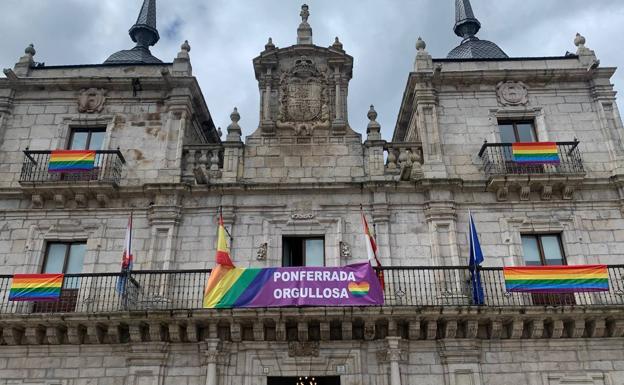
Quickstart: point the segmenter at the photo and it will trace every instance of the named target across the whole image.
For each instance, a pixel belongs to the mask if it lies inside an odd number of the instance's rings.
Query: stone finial
[[[265,51],[268,51],[273,50],[277,47],[273,44],[272,38],[270,37],[269,36],[268,41],[265,45]]]
[[[586,41],[585,37],[578,33],[576,33],[576,35],[574,41],[575,46],[580,48],[585,46]]]
[[[177,56],[177,59],[190,59],[189,52],[191,51],[191,47],[188,41],[189,40],[185,40],[183,44],[181,45],[180,50]]]
[[[32,67],[34,67],[34,61],[33,57],[35,56],[36,52],[35,47],[34,49],[34,44],[30,43],[24,50],[24,55],[20,57],[18,61],[15,65],[13,70],[16,75],[21,77],[28,76],[30,72]]]
[[[181,45],[181,49],[182,51],[186,51],[187,53],[191,51],[191,47],[188,41],[189,40],[185,40],[183,44]]]
[[[594,51],[585,46],[586,42],[586,38],[579,33],[577,33],[574,40],[574,44],[577,46],[577,50],[576,55],[578,55],[580,64],[589,69],[594,69],[598,67],[600,63],[596,56]]]
[[[340,42],[338,37],[335,37],[335,40],[333,44],[332,43],[332,48],[339,50],[343,50],[343,44]]]
[[[227,134],[226,141],[241,141],[242,130],[238,123],[240,120],[240,115],[236,107],[234,107],[233,111],[230,115],[231,123],[227,128]]]
[[[415,46],[416,46],[417,51],[425,51],[426,47],[426,44],[424,40],[419,36],[418,38]]]
[[[27,47],[26,47],[25,51],[24,51],[26,55],[35,56],[36,52],[35,48],[33,43],[32,43]]]
[[[303,4],[301,7],[300,17],[301,15],[302,21],[297,30],[297,44],[313,44],[312,39],[312,28],[308,23],[308,19],[310,15],[309,8],[307,4]]]
[[[417,52],[414,64],[414,71],[418,72],[419,71],[423,72],[426,71],[433,71],[433,61],[432,57],[426,50],[426,44],[424,40],[419,36],[417,40],[415,45]]]
[[[369,121],[367,128],[367,140],[381,140],[380,132],[381,128],[380,124],[376,120],[378,115],[372,104],[367,114]]]

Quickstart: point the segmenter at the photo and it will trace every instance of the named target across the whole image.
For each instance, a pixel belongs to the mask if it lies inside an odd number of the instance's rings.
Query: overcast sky
[[[405,84],[415,56],[414,43],[419,35],[426,41],[428,51],[435,57],[443,57],[461,41],[451,32],[454,21],[454,0],[308,0],[314,44],[328,47],[337,35],[355,61],[349,96],[349,121],[355,131],[364,132],[367,122],[366,113],[371,102],[376,106],[385,140],[391,138]],[[258,90],[253,71],[252,58],[257,56],[270,36],[279,48],[295,44],[301,2],[290,0],[158,0],[158,26],[162,40],[151,50],[155,56],[166,62],[172,62],[185,38],[190,41],[192,63],[215,123],[225,131],[233,105],[239,107],[244,134],[251,134],[258,124]],[[0,67],[12,67],[29,43],[34,43],[37,53],[34,60],[51,65],[102,63],[112,52],[133,47],[127,32],[136,19],[142,0],[3,0],[0,15]],[[624,62],[623,41],[624,0],[472,0],[473,10],[483,26],[478,37],[496,42],[510,57],[561,56],[567,51],[576,52],[573,40],[577,31],[586,37],[588,47],[595,50],[602,66],[622,66]],[[618,90],[624,89],[624,68],[612,79]],[[620,110],[624,104],[620,99]]]

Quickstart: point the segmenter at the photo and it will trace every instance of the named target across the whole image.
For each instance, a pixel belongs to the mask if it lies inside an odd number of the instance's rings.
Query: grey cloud
[[[453,1],[425,0],[309,0],[315,44],[329,46],[337,35],[355,60],[349,98],[349,115],[351,127],[364,133],[367,122],[366,113],[371,102],[376,106],[385,139],[391,137],[406,81],[413,64],[416,37],[423,36],[433,57],[444,57],[460,40],[452,32],[454,14]],[[188,39],[192,47],[191,55],[193,66],[216,124],[226,128],[232,107],[237,106],[242,116],[241,125],[247,135],[254,130],[258,121],[258,90],[251,61],[263,48],[269,35],[277,46],[289,46],[295,42],[300,3],[292,0],[159,0],[158,5],[158,22],[162,39],[151,52],[164,61],[173,61],[183,40]],[[0,66],[11,67],[28,43],[33,42],[37,49],[36,60],[51,64],[73,64],[102,63],[111,53],[133,46],[126,32],[136,19],[141,0],[53,0],[3,0],[3,10],[0,19]],[[621,21],[624,17],[624,3],[620,0],[602,0],[590,2],[579,0],[533,0],[515,1],[473,0],[473,9],[483,25],[479,37],[497,42],[510,56],[557,56],[576,49],[572,42],[576,31],[586,36],[588,47],[595,50],[603,66],[616,66],[624,60],[623,52],[612,43],[621,33]],[[617,73],[613,80],[619,90],[624,86],[624,73]]]

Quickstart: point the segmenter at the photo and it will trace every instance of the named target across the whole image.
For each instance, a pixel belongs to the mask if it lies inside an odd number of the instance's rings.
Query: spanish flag
[[[219,223],[217,241],[216,261],[217,265],[211,272],[205,290],[203,303],[203,307],[209,307],[210,298],[210,294],[217,285],[234,267],[230,257],[230,254],[227,242],[226,232],[223,221],[222,212],[219,215]]]

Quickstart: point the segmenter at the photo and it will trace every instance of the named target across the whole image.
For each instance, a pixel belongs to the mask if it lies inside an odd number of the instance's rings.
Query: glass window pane
[[[306,266],[324,266],[324,239],[306,239],[305,244]]]
[[[46,257],[45,264],[43,268],[43,273],[63,273],[63,269],[64,263],[67,247],[68,246],[64,244],[52,243],[54,244],[49,244]]]
[[[68,274],[77,274],[82,272],[84,257],[86,250],[86,244],[83,243],[79,244],[72,244],[70,248],[69,254],[68,261],[65,273]],[[80,278],[78,277],[66,277],[64,283],[64,288],[77,289],[79,288]]]
[[[542,245],[544,251],[546,263],[548,265],[563,265],[564,261],[559,241],[559,237],[556,235],[547,235],[541,237]]]
[[[65,273],[70,274],[74,274],[81,273],[83,265],[86,248],[86,243],[81,243],[79,244],[72,244],[70,249],[68,262]]]
[[[102,150],[105,134],[105,132],[92,132],[89,147],[90,150]]]
[[[535,236],[522,236],[522,242],[524,259],[527,266],[535,266],[542,265],[537,239]]]
[[[74,150],[85,150],[86,148],[87,139],[88,135],[88,132],[74,132],[71,138],[71,142],[69,146],[69,149]]]
[[[519,141],[524,142],[532,142],[536,141],[533,124],[531,123],[521,123],[517,124],[517,129],[519,137]]]
[[[516,140],[514,132],[513,125],[509,124],[499,124],[500,135],[501,139],[501,143],[512,143],[516,142]]]

